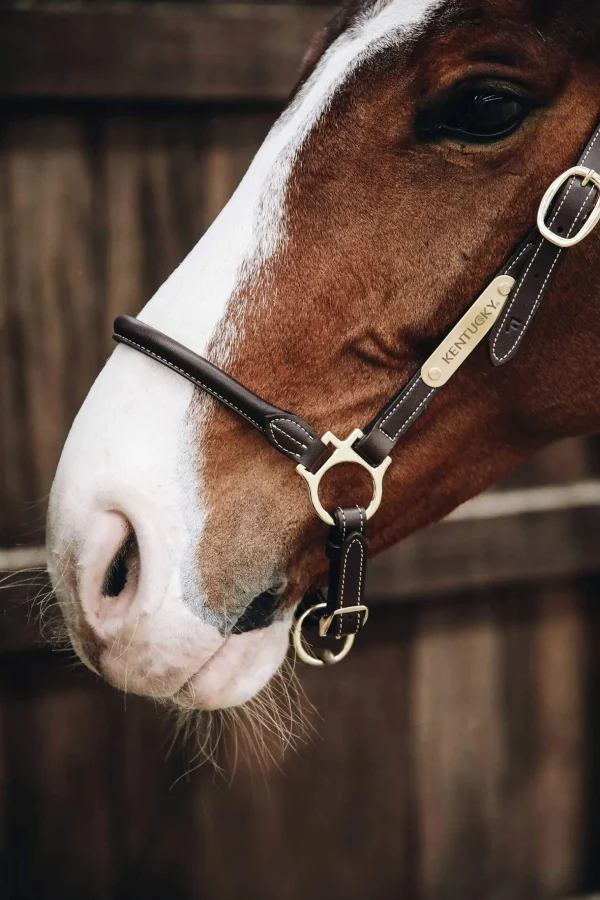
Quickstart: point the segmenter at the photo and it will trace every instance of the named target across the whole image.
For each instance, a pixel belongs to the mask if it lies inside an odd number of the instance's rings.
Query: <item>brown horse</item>
[[[581,0],[367,0],[352,3],[316,38],[290,104],[267,138],[232,200],[197,246],[145,308],[140,318],[209,358],[262,396],[304,417],[320,430],[344,436],[368,420],[414,372],[530,229],[546,186],[576,160],[600,113],[600,6]],[[305,590],[326,571],[322,548],[325,526],[317,522],[301,479],[245,422],[152,360],[118,346],[90,393],[66,443],[52,493],[49,524],[50,569],[74,646],[84,661],[117,686],[205,709],[240,704],[257,692],[281,665],[294,608]],[[494,370],[481,345],[394,453],[381,509],[371,525],[372,549],[378,552],[448,513],[552,440],[600,430],[600,383],[592,368],[599,337],[597,234],[570,252],[515,363]],[[254,597],[267,594],[280,598],[275,618],[244,634],[234,633],[234,625]],[[354,468],[329,484],[330,493],[364,500]]]

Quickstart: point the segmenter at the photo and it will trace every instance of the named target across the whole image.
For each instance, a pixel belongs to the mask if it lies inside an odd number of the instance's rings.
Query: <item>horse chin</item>
[[[181,709],[212,710],[241,706],[261,691],[281,666],[286,655],[291,618],[287,616],[262,629],[239,634],[230,634],[210,658],[183,686],[172,698],[173,703]]]

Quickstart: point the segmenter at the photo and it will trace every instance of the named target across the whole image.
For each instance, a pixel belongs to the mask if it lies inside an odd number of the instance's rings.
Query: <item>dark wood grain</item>
[[[535,639],[535,680],[537,688],[536,707],[543,754],[538,764],[535,782],[535,813],[532,824],[539,859],[544,861],[538,872],[549,893],[558,894],[566,884],[574,885],[581,876],[580,860],[584,857],[585,826],[584,818],[589,787],[584,780],[589,738],[585,704],[589,674],[585,631],[592,623],[583,597],[572,587],[544,590],[539,603],[539,623]],[[590,600],[596,591],[589,591]],[[558,808],[561,815],[554,815]]]
[[[81,117],[73,115],[11,114],[0,130],[0,422],[0,546],[43,541],[46,499],[61,449],[73,419],[111,348],[112,321],[118,313],[136,314],[197,241],[233,190],[271,123],[273,113],[234,111],[220,116],[213,111],[198,115],[109,115],[100,110]]]
[[[100,900],[109,896],[113,885],[115,856],[110,829],[111,779],[109,748],[111,738],[106,717],[106,691],[90,691],[85,678],[73,677],[66,685],[61,671],[41,657],[33,659],[24,657],[11,667],[11,685],[4,688],[7,730],[4,744],[8,784],[3,815],[8,835],[6,868],[8,885],[7,897],[44,897],[50,900],[73,900],[78,897]],[[43,793],[44,803],[38,802]]]
[[[381,609],[347,663],[326,673],[301,669],[302,684],[315,708],[312,739],[266,767],[245,750],[238,754],[236,768],[218,776],[210,766],[194,769],[193,748],[178,745],[167,759],[171,724],[151,703],[112,691],[84,669],[69,670],[57,656],[40,651],[0,662],[0,703],[8,708],[9,728],[4,737],[4,777],[9,797],[1,813],[12,850],[7,864],[14,896],[148,900],[232,900],[237,897],[301,900],[309,895],[355,900],[394,900],[401,895],[426,900],[499,897],[507,900],[572,896],[582,887],[582,823],[592,802],[585,778],[585,748],[592,723],[581,698],[598,694],[597,669],[586,664],[584,637],[597,584],[575,590],[501,591],[467,602]],[[221,762],[230,767],[232,757],[223,752]]]
[[[264,769],[246,750],[239,753],[236,771],[218,777],[210,766],[194,770],[193,748],[178,745],[167,759],[173,724],[161,707],[109,689],[90,673],[45,646],[27,604],[45,584],[16,586],[32,576],[14,576],[0,593],[0,897],[4,900],[303,900],[307,897],[357,900],[547,900],[599,889],[600,719],[598,510],[591,508],[441,525],[410,540],[373,564],[369,586],[373,618],[346,664],[326,672],[299,672],[315,710],[313,739]],[[116,313],[136,313],[205,231],[235,187],[285,98],[309,35],[329,15],[329,10],[193,4],[186,8],[89,5],[0,12],[0,97],[4,98],[0,130],[0,546],[42,541],[46,494],[70,423],[110,348],[110,323]],[[598,441],[559,444],[507,480],[508,488],[582,480],[599,474]],[[229,767],[234,740],[226,738],[220,760]]]
[[[371,602],[394,603],[401,599],[413,600],[418,597],[453,593],[459,590],[484,589],[492,586],[523,582],[529,583],[596,573],[600,568],[597,537],[600,529],[600,509],[589,507],[523,515],[480,521],[443,523],[412,537],[372,562],[369,569],[368,594]]]
[[[332,15],[332,8],[230,4],[145,8],[114,5],[108,8],[95,4],[78,8],[0,9],[0,97],[117,98],[121,99],[162,98],[202,101],[229,100],[285,100],[294,84],[299,64],[312,36]]]

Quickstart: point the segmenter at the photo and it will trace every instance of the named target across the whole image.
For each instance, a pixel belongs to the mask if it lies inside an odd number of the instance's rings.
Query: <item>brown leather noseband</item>
[[[357,429],[343,442],[329,432],[323,437],[296,415],[273,406],[202,357],[138,319],[120,315],[114,323],[114,339],[162,363],[220,401],[262,433],[273,448],[296,463],[297,470],[307,482],[315,511],[331,527],[326,549],[330,560],[328,592],[308,594],[301,603],[293,641],[301,659],[316,666],[338,661],[350,651],[355,635],[368,619],[364,593],[368,551],[366,537],[367,522],[378,509],[382,496],[383,477],[392,460],[390,454],[405,434],[484,337],[489,334],[489,353],[494,366],[503,365],[515,357],[551,284],[566,250],[584,240],[600,220],[600,128],[596,129],[577,166],[560,176],[549,188],[541,204],[537,224],[503,268],[423,366],[362,431]],[[355,506],[327,512],[319,500],[319,483],[325,472],[340,463],[356,463],[370,472],[374,486],[373,498],[368,508]],[[341,652],[321,651],[317,657],[307,652],[302,643],[302,626],[320,630],[318,634],[346,640]]]

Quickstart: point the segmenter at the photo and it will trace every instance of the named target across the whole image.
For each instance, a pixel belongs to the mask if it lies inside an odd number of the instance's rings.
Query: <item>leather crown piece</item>
[[[542,204],[537,224],[498,274],[516,280],[509,288],[510,296],[490,332],[489,351],[493,366],[505,365],[517,354],[551,285],[566,250],[587,236],[600,218],[600,129],[596,129],[578,164],[559,178],[550,188]],[[330,453],[328,445],[311,426],[294,414],[275,407],[205,359],[145,323],[131,317],[121,316],[115,320],[114,339],[147,355],[181,375],[220,401],[261,432],[273,447],[300,467],[314,473]],[[328,598],[321,603],[320,629],[339,637],[354,634],[367,619],[363,599],[367,555],[365,510],[356,506],[334,511],[327,549],[330,561]],[[429,406],[441,389],[426,382],[421,370],[410,380],[371,421],[353,445],[352,451],[375,472],[384,467],[384,463],[407,431]],[[323,596],[311,594],[312,600]]]

